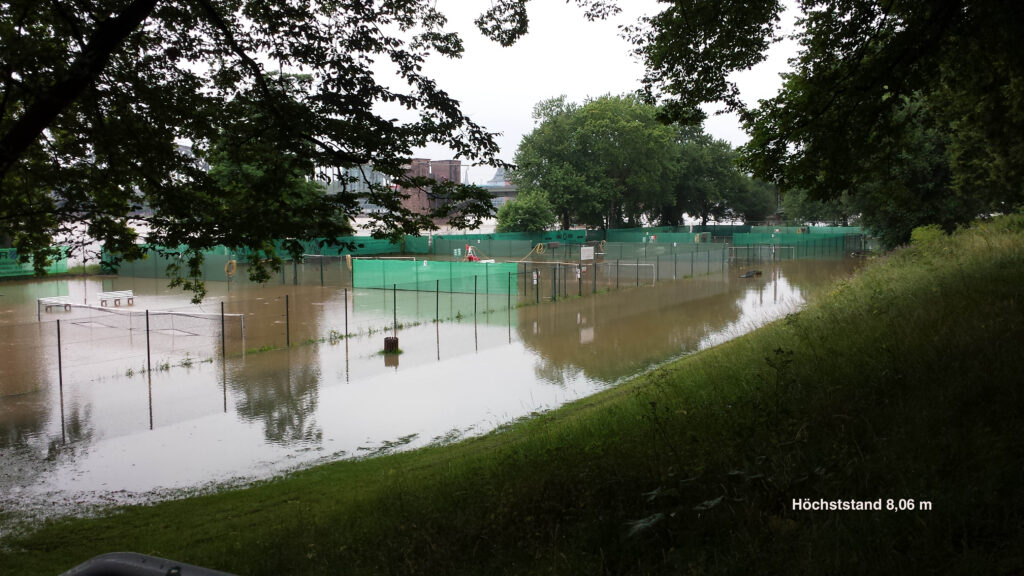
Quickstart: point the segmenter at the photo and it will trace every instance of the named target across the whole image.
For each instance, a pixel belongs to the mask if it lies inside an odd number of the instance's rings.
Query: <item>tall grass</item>
[[[592,397],[463,442],[365,460],[324,465],[248,489],[123,510],[103,519],[56,521],[7,544],[0,557],[5,574],[54,574],[101,552],[133,550],[243,574],[481,574],[485,573],[622,574],[805,574],[922,573],[1017,574],[1024,568],[1024,377],[1024,217],[1004,217],[947,237],[930,230],[917,231],[913,245],[879,260],[802,311],[751,334],[671,364]],[[801,511],[793,507],[803,502],[915,500],[914,511]]]

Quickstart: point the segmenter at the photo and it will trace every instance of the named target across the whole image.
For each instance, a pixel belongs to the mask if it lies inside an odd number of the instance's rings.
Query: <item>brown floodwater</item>
[[[517,296],[392,291],[280,284],[261,286],[210,283],[206,303],[193,307],[185,294],[156,279],[102,277],[4,282],[0,290],[0,507],[10,512],[65,514],[95,503],[148,501],[199,488],[268,477],[284,471],[335,459],[376,454],[485,432],[507,422],[591,394],[652,366],[732,338],[800,308],[811,293],[854,272],[856,260],[767,263],[760,277],[742,279],[737,269],[643,287],[517,307]],[[98,306],[98,291],[134,290],[134,304]],[[37,298],[66,296],[75,304],[70,311],[37,307]],[[382,356],[385,336],[398,335],[402,354]]]

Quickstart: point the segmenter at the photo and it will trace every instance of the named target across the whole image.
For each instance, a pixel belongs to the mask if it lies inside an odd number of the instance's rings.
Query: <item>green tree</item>
[[[754,175],[778,184],[783,192],[802,188],[812,199],[875,196],[866,206],[882,206],[877,194],[888,194],[899,205],[902,191],[914,198],[925,198],[924,189],[879,191],[878,160],[884,157],[893,174],[914,172],[919,161],[904,153],[908,106],[924,105],[926,129],[936,131],[944,142],[946,182],[926,195],[939,205],[955,204],[953,221],[963,222],[979,213],[1013,210],[1024,203],[1024,61],[1020,57],[1020,38],[1024,36],[1024,23],[1016,3],[1005,0],[962,0],[949,2],[860,0],[808,0],[800,2],[797,39],[801,48],[779,94],[748,110],[728,75],[763,61],[767,47],[779,38],[778,18],[783,3],[730,0],[672,0],[662,12],[629,31],[647,67],[645,90],[666,99],[665,114],[671,119],[697,123],[706,116],[700,105],[715,101],[740,114],[752,139],[742,150],[744,164]],[[921,218],[939,218],[948,229],[948,213],[911,211]],[[875,225],[888,226],[889,219],[877,219]]]
[[[728,212],[726,197],[742,185],[742,179],[734,163],[735,155],[728,142],[713,139],[706,134],[700,132],[682,136],[674,148],[673,185],[674,201],[663,205],[661,213],[661,222],[666,225],[682,225],[684,214],[700,219],[702,224],[724,218]]]
[[[729,212],[730,217],[739,219],[745,222],[763,222],[776,214],[778,207],[776,189],[774,185],[756,178],[745,177],[733,196],[728,200]]]
[[[552,226],[557,220],[554,210],[546,195],[541,191],[521,193],[514,199],[503,205],[497,212],[497,232],[541,232]]]
[[[737,218],[752,221],[761,221],[775,212],[775,201],[773,187],[763,182],[755,181],[738,170],[737,163],[737,154],[728,142],[715,138],[695,129],[679,128],[677,140],[674,144],[674,162],[671,174],[673,200],[662,205],[658,220],[664,225],[682,225],[685,215],[699,219],[703,225],[710,220]]]
[[[659,214],[663,205],[672,200],[669,178],[672,162],[672,140],[674,129],[658,121],[656,108],[630,96],[604,96],[578,105],[566,102],[564,96],[540,102],[533,111],[537,127],[521,141],[515,157],[516,169],[511,176],[524,192],[543,191],[551,202],[563,229],[577,223],[593,227],[613,228],[626,224],[635,226]]]
[[[849,224],[851,218],[857,210],[852,206],[848,194],[836,199],[820,200],[811,199],[803,189],[791,189],[785,193],[782,199],[781,206],[784,218],[789,221],[806,224],[812,224],[821,222],[832,223]]]
[[[950,161],[950,147],[956,138],[943,128],[941,119],[935,116],[927,102],[913,101],[896,110],[897,129],[879,139],[878,151],[862,157],[862,167],[852,180],[857,193],[851,197],[850,203],[861,215],[861,224],[874,232],[884,246],[891,247],[908,242],[914,228],[935,224],[950,233],[959,225],[995,207],[981,194],[961,194],[953,181],[954,169]]]
[[[90,235],[127,259],[139,256],[137,227],[145,230],[144,241],[159,245],[183,244],[189,257],[216,243],[258,251],[277,236],[307,239],[342,228],[356,201],[347,191],[311,212],[307,200],[294,201],[282,188],[272,198],[269,187],[245,197],[267,212],[297,210],[296,217],[279,219],[288,230],[226,215],[215,208],[222,190],[198,165],[211,159],[216,142],[232,132],[257,135],[261,148],[308,162],[306,177],[336,178],[347,168],[367,164],[409,186],[428,184],[401,180],[413,148],[434,142],[448,146],[456,156],[500,165],[494,136],[462,113],[457,103],[421,69],[431,54],[456,58],[464,51],[460,37],[445,29],[446,19],[429,0],[386,0],[290,3],[282,0],[86,0],[50,3],[10,0],[0,11],[0,237],[8,237],[24,257],[33,256],[39,272],[53,254],[53,239],[85,221]],[[482,32],[506,45],[526,32],[525,0],[506,0],[493,5],[477,22]],[[456,220],[474,224],[490,211],[489,196],[478,188],[445,186],[441,191]],[[398,210],[382,212],[374,233],[393,236],[431,225],[430,220]],[[262,171],[267,183],[281,162],[264,154],[247,162]],[[591,17],[600,17],[613,8],[598,0],[576,0]],[[392,121],[382,105],[400,106],[419,115],[409,122]],[[370,65],[375,63],[395,71],[394,81],[380,81]],[[302,71],[310,75],[300,83],[272,71]],[[385,207],[398,205],[393,193],[378,190]],[[193,154],[182,154],[175,142],[190,142]]]

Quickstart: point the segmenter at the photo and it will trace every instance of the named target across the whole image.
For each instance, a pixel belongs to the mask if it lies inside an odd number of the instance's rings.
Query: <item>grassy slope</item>
[[[675,363],[606,392],[486,436],[448,446],[316,468],[250,489],[126,510],[106,519],[57,521],[0,551],[4,574],[56,574],[94,555],[115,550],[133,550],[244,574],[719,573],[1019,573],[1024,565],[1024,349],[1024,218],[1012,218],[945,239],[919,233],[918,245],[881,261],[802,312],[749,335]],[[934,509],[909,512],[794,512],[793,499],[927,500]]]

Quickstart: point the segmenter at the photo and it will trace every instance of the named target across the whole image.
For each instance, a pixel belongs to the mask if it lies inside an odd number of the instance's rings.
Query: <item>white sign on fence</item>
[[[590,261],[594,260],[595,256],[595,250],[593,246],[581,246],[581,260],[586,261]]]

